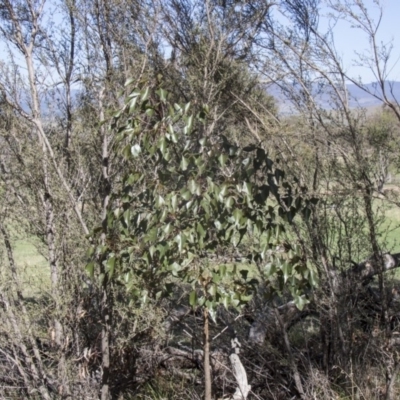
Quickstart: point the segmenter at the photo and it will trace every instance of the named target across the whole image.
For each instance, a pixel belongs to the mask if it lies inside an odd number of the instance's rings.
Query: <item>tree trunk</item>
[[[301,399],[306,399],[300,376],[296,363],[293,356],[292,350],[287,332],[286,327],[279,312],[277,308],[275,308],[275,314],[281,328],[286,349],[288,353],[289,361],[292,371],[295,382],[296,388],[299,394]]]
[[[212,400],[212,386],[211,375],[210,356],[210,352],[209,329],[209,313],[207,308],[204,308],[203,315],[204,321],[203,338],[204,360],[203,360],[205,380],[205,393],[204,400]]]
[[[111,309],[111,305],[109,293],[109,282],[102,263],[103,259],[99,261],[101,273],[104,275],[104,279],[101,283],[101,321],[102,325],[101,340],[102,364],[101,398],[101,400],[108,400],[110,397],[110,369],[111,365],[110,354],[110,339]],[[102,244],[105,244],[107,226],[106,222],[108,206],[110,198],[109,165],[109,155],[107,131],[101,126],[100,131],[102,138],[102,195],[103,199],[102,210],[102,217],[104,229],[101,238]],[[105,119],[103,104],[104,90],[104,87],[99,94],[99,99],[100,121],[104,121]]]
[[[108,400],[110,397],[110,343],[110,313],[106,278],[104,277],[105,281],[102,286],[101,318],[102,322],[101,340],[102,362],[102,369],[101,392],[101,400]]]

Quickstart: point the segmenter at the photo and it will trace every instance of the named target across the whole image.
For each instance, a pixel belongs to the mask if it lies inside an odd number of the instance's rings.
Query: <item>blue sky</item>
[[[373,74],[368,69],[354,66],[354,59],[356,58],[355,51],[369,51],[368,41],[365,34],[356,29],[352,28],[348,22],[344,21],[339,21],[334,30],[334,34],[337,50],[343,59],[343,63],[350,74],[355,78],[360,77],[364,83],[369,83],[375,80]],[[390,64],[392,69],[388,79],[393,80],[400,81],[400,0],[380,0],[383,7],[383,17],[379,31],[378,38],[379,42],[388,43],[393,40],[393,49]],[[376,19],[378,18],[378,10],[374,0],[363,0],[372,16]],[[4,45],[0,40],[0,58],[7,62],[9,57]],[[327,27],[326,21],[322,16],[320,19],[320,27],[322,30]],[[23,59],[19,56],[17,59],[19,63],[23,65]],[[55,1],[48,0],[48,5],[54,5]],[[321,13],[326,12],[324,8]]]
[[[352,28],[348,22],[344,21],[339,21],[334,30],[334,36],[338,53],[342,56],[344,64],[350,74],[356,78],[360,76],[364,83],[369,83],[375,80],[372,72],[365,68],[355,66],[354,60],[356,57],[355,51],[362,52],[365,50],[369,52],[369,45],[365,34],[358,29]],[[386,44],[393,40],[393,47],[390,64],[392,69],[388,79],[400,81],[400,0],[380,0],[383,7],[383,16],[378,35],[378,41]],[[379,13],[376,5],[373,0],[363,0],[373,18],[377,21]],[[326,23],[322,17],[319,24],[322,29]]]

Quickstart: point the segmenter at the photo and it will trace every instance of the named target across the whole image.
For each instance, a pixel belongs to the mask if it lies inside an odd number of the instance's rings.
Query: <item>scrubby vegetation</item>
[[[245,1],[187,0],[144,1],[90,0],[0,0],[0,27],[2,51],[8,55],[0,64],[1,271],[0,278],[0,397],[15,399],[298,399],[396,399],[399,394],[400,299],[397,269],[400,265],[398,236],[400,111],[390,83],[391,46],[378,44],[379,24],[370,16],[380,10],[378,2],[369,8],[360,0],[323,3],[316,0]],[[323,13],[333,22],[340,18],[355,26],[368,38],[371,48],[359,57],[359,62],[373,71],[377,81],[372,87],[347,73],[336,50],[333,31],[321,31],[318,22]],[[350,82],[381,100],[382,106],[373,111],[353,106],[346,85]],[[279,113],[282,98],[289,113]],[[271,93],[279,93],[279,102]]]

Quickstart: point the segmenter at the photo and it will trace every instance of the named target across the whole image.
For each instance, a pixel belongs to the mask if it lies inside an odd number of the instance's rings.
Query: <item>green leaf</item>
[[[94,261],[90,262],[86,265],[85,269],[87,272],[90,278],[93,278],[94,274],[94,262],[92,262]]]
[[[310,300],[306,299],[305,295],[300,295],[302,296],[296,295],[294,297],[294,302],[296,306],[300,311],[303,310],[304,306],[310,302],[308,301]]]
[[[178,249],[180,253],[182,252],[187,239],[183,232],[181,232],[175,237],[175,241],[176,241],[178,245]]]
[[[176,262],[175,262],[171,265],[170,266],[170,270],[172,271],[172,275],[174,276],[178,276],[180,271],[182,270],[181,265]]]
[[[135,109],[138,98],[139,97],[134,97],[130,102],[129,109],[129,113],[132,114]]]
[[[155,112],[153,108],[147,108],[145,112],[147,116],[151,117],[153,116]]]
[[[156,227],[152,227],[154,228],[149,229],[146,233],[144,237],[144,241],[147,243],[148,242],[153,243],[157,241],[158,233],[158,228]]]
[[[124,87],[126,87],[130,85],[137,80],[134,78],[130,78],[128,79],[127,79],[124,85]]]
[[[169,233],[171,233],[173,229],[172,225],[170,224],[172,223],[168,223],[164,228],[163,230],[165,233],[165,234],[169,235]]]
[[[124,212],[123,216],[124,222],[127,227],[129,227],[130,223],[130,210],[128,209]]]
[[[251,196],[251,191],[252,187],[250,183],[246,182],[244,182],[243,185],[243,192],[247,194],[249,196]]]
[[[226,195],[228,191],[228,186],[227,184],[223,184],[220,188],[218,195],[218,200],[221,202],[223,202],[224,198]]]
[[[201,308],[205,303],[206,300],[204,296],[203,296],[199,298],[198,297],[197,303]]]
[[[156,197],[155,204],[157,208],[158,208],[162,207],[165,203],[165,202],[164,198],[160,195],[157,195]]]
[[[159,94],[160,100],[164,103],[165,103],[167,99],[167,91],[163,89],[160,88],[157,92],[158,96]]]
[[[270,262],[265,265],[264,270],[267,277],[269,277],[274,274],[275,274],[276,270],[277,270],[276,267],[275,263]]]
[[[188,103],[184,106],[184,113],[186,114],[188,111],[190,107],[191,103],[190,102]]]
[[[167,141],[165,137],[162,137],[159,141],[158,146],[162,154],[165,155],[167,150]]]
[[[187,135],[191,133],[193,125],[193,116],[188,116],[186,122],[186,126],[184,128],[184,134]]]
[[[229,210],[230,210],[234,203],[234,201],[233,197],[229,196],[231,197],[226,198],[224,202],[225,203],[225,207]]]
[[[213,297],[217,294],[217,286],[215,284],[211,284],[213,285],[210,285],[208,289],[208,293]]]
[[[127,284],[132,281],[132,272],[130,271],[126,273],[125,272],[124,277],[125,283]]]
[[[196,230],[197,232],[200,236],[200,237],[204,238],[206,236],[206,232],[200,222],[198,223],[197,224]]]
[[[197,183],[192,179],[191,179],[188,184],[188,188],[191,193],[194,194],[200,195],[200,189]]]
[[[106,265],[106,269],[110,278],[113,276],[115,267],[115,257],[112,257],[108,259]]]
[[[185,189],[182,189],[181,191],[181,195],[184,200],[188,201],[192,198],[192,194],[190,193],[191,192]]]
[[[239,225],[242,217],[243,215],[241,210],[239,209],[235,209],[233,213],[234,220],[236,225]]]
[[[232,295],[231,296],[231,300],[230,302],[233,307],[237,307],[240,303],[240,300],[236,297],[239,297],[235,294],[234,294]]]
[[[230,300],[231,300],[229,295],[224,295],[222,298],[222,303],[225,308],[228,309],[230,304]]]
[[[175,212],[177,210],[178,200],[177,194],[174,194],[171,198],[171,202],[172,210]]]
[[[161,260],[164,256],[166,252],[169,248],[169,246],[167,243],[166,245],[158,244],[157,249],[158,253],[159,251],[159,256]]]
[[[175,103],[174,106],[175,110],[178,112],[182,112],[182,108],[179,104]]]
[[[146,87],[143,91],[142,89],[141,96],[141,101],[143,102],[147,100],[149,96],[150,92],[150,91],[149,87]]]
[[[275,234],[276,240],[279,240],[282,229],[281,225],[279,223],[276,227]]]
[[[198,297],[197,299],[197,294],[195,290],[194,290],[190,293],[189,298],[189,302],[190,306],[194,307],[196,305],[197,301]]]
[[[212,273],[212,281],[217,284],[221,282],[221,278],[220,275],[216,274],[217,273]]]
[[[91,257],[92,257],[95,251],[95,247],[93,246],[89,247],[89,248],[86,254],[88,255],[86,256],[90,258]]]
[[[186,171],[188,167],[189,163],[189,160],[183,156],[182,157],[182,161],[181,159],[180,167],[182,171]]]
[[[219,220],[215,220],[214,222],[214,226],[218,229],[216,230],[220,230],[222,229],[222,225],[220,221]]]
[[[176,133],[172,133],[170,136],[171,139],[173,143],[178,143],[178,135],[177,137]]]
[[[311,264],[311,263],[307,261],[307,266],[309,273],[309,282],[313,287],[317,287],[319,282],[318,275],[315,269]]]
[[[219,157],[218,156],[218,160],[221,166],[224,167],[228,158],[229,157],[225,154],[221,153]]]

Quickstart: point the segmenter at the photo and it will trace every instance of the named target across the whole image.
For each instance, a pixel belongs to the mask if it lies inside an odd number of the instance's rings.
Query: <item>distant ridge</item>
[[[372,94],[366,92],[354,84],[346,84],[349,95],[349,101],[350,107],[355,108],[359,107],[368,108],[375,108],[383,104],[380,100],[373,96],[373,94],[381,95],[382,91],[376,82],[367,84],[365,86]],[[281,90],[275,83],[267,87],[268,93],[274,97],[277,101],[279,109],[282,114],[289,114],[295,112],[290,102]],[[315,100],[325,109],[331,109],[332,105],[330,101],[329,89],[322,89],[315,85],[313,92]],[[385,86],[389,100],[398,99],[400,103],[400,82],[396,81],[386,81]]]
[[[364,107],[374,107],[379,106],[383,103],[372,95],[367,93],[354,84],[346,85],[351,98],[351,106],[356,106],[358,105]],[[400,82],[394,81],[389,81],[385,83],[385,89],[387,93],[390,100],[397,99],[400,101]],[[379,95],[383,94],[382,93],[381,89],[376,82],[374,83],[366,84],[365,87],[372,93]]]
[[[375,108],[381,106],[382,102],[372,95],[364,91],[354,84],[347,84],[347,88],[349,95],[349,99],[350,107],[355,108],[360,107],[367,108]],[[40,103],[42,112],[45,116],[49,116],[53,117],[62,115],[61,107],[62,107],[64,93],[62,90],[59,92],[50,92],[41,97]],[[276,99],[280,113],[283,115],[297,113],[290,101],[286,97],[277,84],[271,84],[266,86],[266,91]],[[324,108],[328,110],[333,108],[330,99],[328,88],[324,90],[315,85],[313,90],[316,102]],[[390,100],[396,99],[400,102],[400,82],[396,81],[386,81],[385,86]],[[365,85],[368,90],[372,93],[381,94],[381,90],[377,83],[370,83]],[[82,93],[82,90],[72,89],[71,96],[75,107]],[[29,113],[30,109],[27,101],[22,101],[22,107],[24,111]],[[298,90],[299,86],[293,88]]]

